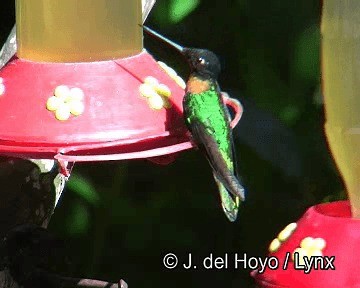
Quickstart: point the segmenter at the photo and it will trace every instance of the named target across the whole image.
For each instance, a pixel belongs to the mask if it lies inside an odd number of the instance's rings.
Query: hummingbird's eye
[[[198,61],[198,64],[205,65],[206,64],[206,60],[204,59],[205,58],[199,57],[197,61]]]

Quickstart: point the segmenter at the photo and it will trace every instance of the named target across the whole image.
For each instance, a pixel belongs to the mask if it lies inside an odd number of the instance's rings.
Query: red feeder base
[[[56,159],[64,161],[95,161],[148,158],[170,154],[192,148],[182,116],[182,100],[185,92],[183,85],[174,71],[162,63],[159,63],[145,51],[132,57],[108,61],[76,63],[44,63],[28,61],[14,57],[7,65],[0,70],[0,154],[28,158]]]
[[[269,257],[275,257],[278,261],[278,268],[273,270],[267,268],[264,273],[259,273],[259,270],[253,271],[252,275],[256,280],[259,287],[270,288],[282,288],[286,287],[297,288],[337,288],[341,287],[352,288],[356,288],[360,287],[360,274],[358,269],[360,253],[360,220],[351,218],[351,213],[349,201],[341,201],[331,203],[321,204],[311,207],[296,224],[292,223],[279,233],[278,238],[273,241],[269,248],[277,251],[269,254]],[[312,268],[307,274],[304,270],[308,266],[304,261],[303,255],[307,255],[309,261],[313,261]],[[298,253],[298,259],[292,259],[295,249]],[[317,258],[317,270],[314,263]],[[288,257],[289,261],[285,264]]]
[[[145,51],[129,58],[105,61],[77,63],[56,63],[32,62],[14,57],[7,65],[0,70],[0,155],[37,159],[56,159],[62,162],[100,161],[145,158],[160,164],[167,164],[173,161],[176,153],[193,147],[183,119],[182,102],[184,94],[185,83],[175,71],[162,62],[158,62]],[[242,112],[241,103],[224,95],[224,103],[234,109],[236,115],[230,126],[234,127],[240,119]]]

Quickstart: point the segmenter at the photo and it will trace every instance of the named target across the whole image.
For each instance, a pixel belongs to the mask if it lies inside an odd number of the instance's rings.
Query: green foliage
[[[86,178],[75,172],[71,175],[71,176],[67,184],[67,188],[79,196],[91,205],[96,206],[98,205],[100,201],[100,197],[96,190],[89,179]]]
[[[280,113],[280,117],[286,124],[291,125],[295,124],[298,119],[299,119],[300,115],[301,112],[300,112],[298,107],[294,105],[290,105],[288,106],[283,108],[283,109]]]
[[[319,81],[320,65],[320,30],[317,25],[313,25],[305,30],[304,32],[299,35],[295,45],[294,51],[293,62],[293,72],[297,75],[302,79],[315,83]]]
[[[76,236],[78,235],[82,235],[89,231],[90,223],[90,212],[88,208],[85,204],[78,200],[73,200],[73,201],[70,207],[69,206],[70,210],[65,221],[66,231],[68,235]]]
[[[168,0],[166,1],[157,1],[156,5],[156,9],[152,13],[153,16],[155,16],[156,20],[163,25],[173,25],[179,23],[187,17],[190,16],[193,11],[201,4],[201,0]]]
[[[200,0],[170,0],[169,19],[171,23],[175,24],[181,21],[191,13],[191,12],[197,8],[200,3]]]
[[[71,176],[67,184],[66,189],[68,193],[72,192],[75,197],[72,201],[70,205],[68,213],[66,214],[65,225],[65,233],[69,235],[81,235],[87,233],[90,227],[91,223],[91,213],[90,208],[99,206],[101,202],[100,196],[97,192],[95,187],[91,181],[87,178],[78,173],[74,172]]]

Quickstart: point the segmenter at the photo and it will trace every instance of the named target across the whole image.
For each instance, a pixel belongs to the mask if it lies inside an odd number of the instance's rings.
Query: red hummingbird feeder
[[[185,83],[175,71],[164,63],[156,61],[142,46],[142,29],[139,25],[143,22],[155,1],[113,0],[104,2],[100,0],[74,5],[72,0],[57,1],[47,0],[34,0],[30,6],[25,0],[16,0],[17,24],[15,41],[15,29],[2,50],[2,58],[11,58],[11,50],[17,48],[17,54],[9,60],[0,71],[0,112],[2,116],[0,123],[0,154],[25,158],[57,159],[61,162],[121,160],[126,159],[147,158],[157,163],[166,164],[174,160],[175,153],[193,147],[182,117],[182,101],[185,91]],[[236,110],[235,126],[241,115],[242,108],[226,97],[225,102]]]
[[[357,19],[360,12],[360,2],[354,1],[347,1],[325,0],[323,4],[321,31],[322,35],[322,84],[326,116],[325,133],[335,161],[344,179],[349,201],[341,201],[320,204],[309,208],[300,220],[285,227],[269,245],[269,257],[274,257],[277,261],[275,269],[256,270],[251,273],[256,280],[258,287],[275,288],[285,287],[298,288],[336,288],[340,287],[353,288],[360,287],[360,275],[357,268],[360,255],[360,190],[359,164],[360,158],[359,148],[360,98],[358,94],[360,86],[357,76],[360,71],[359,62],[353,59],[360,59],[360,40],[358,36],[359,26]]]
[[[14,28],[0,53],[0,155],[35,160],[58,160],[65,178],[57,181],[55,206],[70,173],[67,163],[72,162],[101,161],[145,158],[160,164],[167,164],[175,159],[175,155],[179,152],[193,147],[183,119],[182,102],[185,93],[186,83],[174,70],[164,63],[155,60],[143,47],[142,24],[155,1],[151,0],[95,0],[91,1],[55,0],[16,0],[16,33]],[[234,100],[225,96],[224,103],[234,109],[235,117],[230,125],[234,127],[241,117],[242,107]],[[43,167],[54,161],[44,161]]]
[[[266,269],[264,273],[259,273],[259,270],[252,273],[260,287],[273,288],[291,287],[292,288],[310,288],[315,287],[320,288],[347,287],[352,288],[359,287],[360,280],[360,276],[357,270],[350,267],[357,267],[360,254],[358,246],[360,237],[359,220],[352,218],[350,205],[349,201],[338,201],[336,202],[320,204],[309,208],[300,220],[286,226],[270,244],[269,249],[270,253],[268,257],[274,257],[278,261],[276,269]]]

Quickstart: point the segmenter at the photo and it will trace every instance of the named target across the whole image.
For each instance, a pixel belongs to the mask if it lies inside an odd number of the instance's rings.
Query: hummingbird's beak
[[[148,27],[144,25],[139,25],[144,28],[143,29],[145,32],[154,37],[161,40],[169,45],[181,53],[184,53],[184,47],[181,46],[161,35]]]

